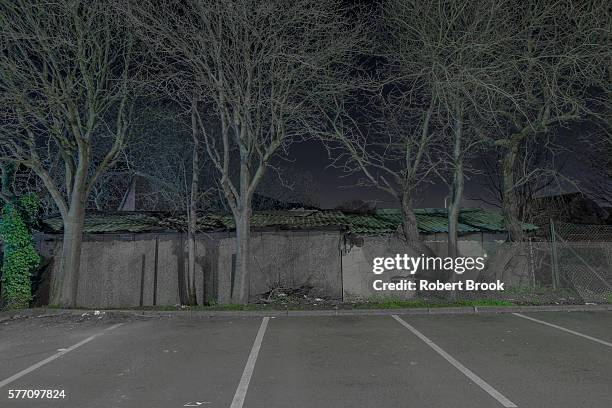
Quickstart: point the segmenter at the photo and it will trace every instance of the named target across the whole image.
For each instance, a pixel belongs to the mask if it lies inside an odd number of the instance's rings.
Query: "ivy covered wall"
[[[15,198],[5,204],[2,209],[0,221],[0,235],[4,243],[4,253],[2,267],[2,303],[6,309],[27,308],[32,298],[31,281],[31,276],[35,271],[41,259],[35,249],[32,234],[32,230],[39,208],[39,202],[35,194],[27,194],[19,198]]]

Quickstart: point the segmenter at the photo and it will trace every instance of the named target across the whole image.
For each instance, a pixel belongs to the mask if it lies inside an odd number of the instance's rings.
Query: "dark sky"
[[[331,162],[326,151],[318,141],[308,141],[291,146],[289,153],[290,163],[285,163],[284,167],[291,167],[291,173],[308,172],[316,179],[318,187],[318,200],[322,208],[332,208],[344,202],[355,200],[362,200],[375,204],[377,208],[397,207],[398,203],[387,193],[372,187],[356,187],[359,175],[347,176],[340,170],[329,166]],[[563,175],[579,183],[605,184],[612,189],[612,180],[601,180],[601,175],[594,174],[587,160],[590,143],[580,139],[584,132],[583,124],[573,128],[562,130],[560,135],[563,142],[565,151],[557,156],[558,163],[563,163]],[[417,193],[414,202],[415,207],[444,207],[445,197],[449,196],[449,190],[447,185],[440,180],[427,185],[423,185]],[[477,199],[487,195],[483,192],[485,180],[483,176],[472,175],[466,176],[463,206],[470,207],[491,206]],[[545,194],[556,194],[576,191],[576,187],[570,183],[565,182],[550,188]],[[361,0],[347,4],[370,5],[369,12],[375,12],[381,1]],[[478,160],[473,165],[478,169]]]
[[[290,161],[284,164],[293,174],[303,172],[310,173],[316,181],[318,189],[317,196],[322,208],[333,208],[345,202],[359,199],[375,204],[377,208],[390,208],[397,207],[398,203],[388,194],[373,187],[360,187],[355,185],[359,179],[359,175],[347,176],[339,169],[330,167],[331,162],[325,149],[319,141],[308,141],[292,145],[289,152]],[[603,180],[591,172],[588,161],[583,158],[590,148],[589,143],[578,139],[575,135],[565,135],[564,139],[570,142],[565,152],[559,154],[556,160],[560,163],[564,162],[563,171],[564,175],[580,183],[611,184],[611,180]],[[444,200],[449,194],[448,188],[443,182],[439,181],[424,186],[417,192],[414,205],[419,208],[428,207],[444,208]],[[490,206],[475,198],[483,197],[483,179],[477,175],[471,175],[465,182],[464,206],[469,207]],[[570,183],[565,182],[561,187],[554,186],[545,194],[557,194],[561,192],[573,192],[577,189]]]
[[[376,208],[390,208],[398,206],[397,202],[388,194],[375,188],[355,186],[359,178],[359,175],[347,176],[339,169],[330,167],[331,162],[328,158],[327,152],[318,141],[307,141],[292,146],[288,155],[293,162],[284,165],[290,167],[292,172],[308,172],[314,176],[319,187],[318,198],[322,208],[332,208],[344,202],[358,199],[376,204]],[[425,186],[418,194],[415,200],[416,207],[444,207],[444,198],[448,195],[448,188],[440,183]],[[470,185],[469,194],[474,192]]]

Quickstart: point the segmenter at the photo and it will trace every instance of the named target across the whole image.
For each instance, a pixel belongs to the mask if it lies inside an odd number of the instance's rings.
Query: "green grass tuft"
[[[490,299],[460,300],[450,301],[443,300],[437,301],[421,299],[417,299],[403,300],[391,298],[374,298],[366,302],[354,304],[356,309],[390,309],[413,308],[425,308],[448,307],[463,307],[486,306],[512,306],[515,304],[509,301]]]

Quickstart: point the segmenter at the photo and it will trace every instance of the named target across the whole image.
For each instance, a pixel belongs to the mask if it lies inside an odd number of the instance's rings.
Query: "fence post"
[[[535,257],[532,238],[530,237],[528,241],[529,243],[529,254],[530,262],[529,262],[532,281],[532,288],[534,289],[536,288],[535,263]]]
[[[552,281],[553,289],[558,289],[559,283],[558,259],[557,255],[556,240],[556,234],[553,220],[550,217],[549,225],[550,241],[551,247],[552,269]]]

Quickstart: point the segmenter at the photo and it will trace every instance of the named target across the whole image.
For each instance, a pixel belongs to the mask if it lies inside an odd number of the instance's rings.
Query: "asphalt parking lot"
[[[153,318],[141,319],[73,319],[53,318],[25,319],[0,323],[0,407],[60,407],[64,408],[154,407],[167,408],[191,406],[240,408],[307,407],[464,407],[609,408],[612,404],[612,312],[581,312],[421,316],[390,314],[377,316],[219,317],[192,319]],[[9,398],[11,389],[13,396],[20,390],[64,390],[64,398]]]

